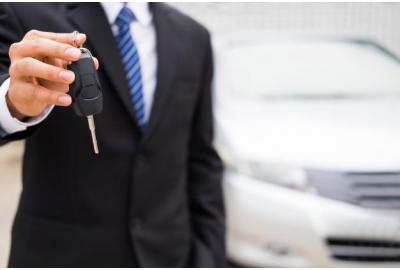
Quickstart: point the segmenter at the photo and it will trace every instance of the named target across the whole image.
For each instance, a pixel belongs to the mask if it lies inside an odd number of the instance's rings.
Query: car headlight
[[[307,180],[307,174],[303,169],[288,165],[282,164],[270,164],[260,162],[250,161],[242,161],[235,164],[237,165],[232,168],[240,173],[262,181],[298,190],[307,191],[311,191],[309,184]]]

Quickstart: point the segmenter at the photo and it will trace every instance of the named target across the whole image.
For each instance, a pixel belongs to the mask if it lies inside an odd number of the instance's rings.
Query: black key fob
[[[95,66],[93,61],[92,56],[89,50],[85,48],[80,48],[82,52],[81,56],[79,60],[71,63],[68,68],[75,73],[75,80],[70,86],[69,94],[71,95],[73,102],[73,108],[77,115],[82,116],[89,116],[93,115],[98,114],[102,111],[103,105],[103,99],[102,94],[101,87]]]

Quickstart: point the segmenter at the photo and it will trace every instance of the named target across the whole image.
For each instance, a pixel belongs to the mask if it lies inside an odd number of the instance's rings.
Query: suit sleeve
[[[0,85],[9,77],[8,72],[10,61],[8,53],[10,45],[21,40],[25,32],[17,16],[11,7],[9,3],[0,3]],[[31,134],[32,134],[36,127],[31,127],[24,131],[18,132],[9,135],[0,127],[0,146],[12,141],[26,138]]]
[[[207,48],[203,69],[203,78],[201,84],[201,92],[198,101],[195,113],[190,144],[189,165],[189,181],[188,185],[191,211],[191,217],[193,233],[193,243],[191,267],[221,267],[225,266],[225,218],[221,179],[222,179],[223,168],[222,163],[213,145],[213,135],[214,131],[213,122],[211,83],[213,75],[213,65],[212,52],[209,35],[208,37]]]

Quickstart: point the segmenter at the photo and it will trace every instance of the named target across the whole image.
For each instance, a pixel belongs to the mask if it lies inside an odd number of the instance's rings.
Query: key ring
[[[72,32],[73,40],[73,46],[78,48],[82,51],[83,52],[87,52],[92,58],[92,55],[90,51],[82,46],[82,44],[78,47],[77,44],[76,40],[77,40],[79,32],[75,30],[75,31]]]
[[[76,31],[73,31],[72,36],[73,41],[73,45],[74,47],[78,47],[76,42],[78,35],[78,31],[74,30]]]
[[[80,46],[78,46],[76,41],[77,41],[78,36],[79,32],[75,30],[75,31],[72,32],[73,46],[78,48],[82,48],[82,44],[83,45],[82,43]]]

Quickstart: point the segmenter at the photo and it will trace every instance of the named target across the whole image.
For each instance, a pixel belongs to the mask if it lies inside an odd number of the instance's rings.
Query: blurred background
[[[400,3],[172,3],[176,7],[204,24],[212,32],[216,65],[215,84],[215,111],[217,135],[216,143],[227,168],[224,181],[228,220],[228,255],[233,264],[244,266],[400,266],[400,85],[400,35],[398,29],[400,22]],[[0,148],[0,267],[6,266],[9,251],[11,226],[21,187],[21,158],[24,142],[18,142]]]

